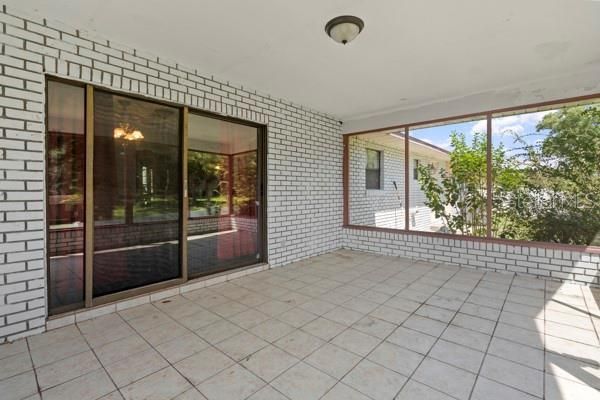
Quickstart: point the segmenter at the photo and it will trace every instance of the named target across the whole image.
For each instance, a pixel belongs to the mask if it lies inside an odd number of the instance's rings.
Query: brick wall
[[[268,125],[268,259],[273,266],[339,248],[342,217],[342,158],[341,125],[333,118],[234,84],[198,74],[196,70],[147,53],[98,38],[59,24],[29,17],[25,20],[4,7],[0,12],[0,199],[0,342],[44,330],[46,315],[44,189],[44,86],[45,74],[72,79],[110,88],[261,123]]]
[[[405,229],[405,210],[404,206],[405,198],[405,170],[404,172],[405,153],[403,149],[397,148],[382,144],[366,135],[350,136],[349,145],[349,174],[350,178],[349,187],[349,212],[350,224],[355,225],[401,229]],[[409,222],[411,229],[423,231],[429,231],[434,219],[430,209],[424,205],[426,198],[413,178],[413,166],[414,158],[410,156],[409,163],[410,195]],[[366,149],[382,151],[382,190],[366,190],[365,178],[366,156]],[[421,161],[428,162],[424,157],[418,156]],[[392,185],[395,180],[398,190]]]
[[[548,249],[534,246],[514,245],[459,239],[434,237],[395,232],[373,231],[345,228],[342,233],[345,248],[382,254],[454,264],[469,267],[526,274],[564,281],[571,281],[599,287],[600,254],[573,250]]]

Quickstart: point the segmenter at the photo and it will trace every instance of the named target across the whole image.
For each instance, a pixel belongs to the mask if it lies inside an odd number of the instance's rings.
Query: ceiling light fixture
[[[350,42],[357,37],[364,27],[364,23],[360,18],[353,16],[346,15],[334,18],[325,24],[325,32],[335,41],[344,45]]]

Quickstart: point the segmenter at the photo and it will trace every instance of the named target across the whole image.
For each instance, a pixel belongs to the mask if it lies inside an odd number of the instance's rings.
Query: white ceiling
[[[310,0],[292,1],[270,0],[52,0],[4,0],[8,7],[61,21],[73,27],[96,32],[99,36],[197,68],[200,73],[233,82],[348,120],[417,107],[441,101],[560,76],[581,69],[600,66],[600,0]],[[346,46],[335,43],[324,34],[324,25],[329,19],[342,14],[357,15],[365,21],[365,29],[354,42]]]

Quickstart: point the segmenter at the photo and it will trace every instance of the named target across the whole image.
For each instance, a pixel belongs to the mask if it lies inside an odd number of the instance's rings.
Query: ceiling
[[[600,65],[600,0],[418,0],[326,0],[283,1],[279,0],[168,0],[4,0],[9,7],[60,21],[73,27],[91,31],[102,37],[194,67],[202,74],[229,81],[330,114],[342,120],[350,120],[422,106],[440,101],[564,75],[573,71]],[[355,41],[344,47],[325,36],[324,25],[329,19],[342,14],[357,15],[365,21],[365,29]]]

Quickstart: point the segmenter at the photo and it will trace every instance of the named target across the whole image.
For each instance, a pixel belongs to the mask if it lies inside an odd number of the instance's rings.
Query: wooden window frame
[[[46,89],[49,81],[59,82],[85,89],[85,146],[86,150],[85,179],[85,196],[84,207],[85,211],[84,240],[84,307],[68,308],[48,316],[49,320],[59,318],[79,310],[83,310],[181,285],[190,281],[204,278],[204,275],[189,279],[187,260],[188,183],[187,156],[189,144],[189,114],[194,114],[252,127],[257,129],[257,165],[259,170],[257,176],[257,193],[259,204],[257,220],[261,245],[259,249],[260,258],[256,260],[256,264],[268,262],[267,224],[267,142],[267,125],[189,107],[180,103],[169,102],[124,91],[117,90],[46,74],[45,79]],[[179,127],[181,173],[180,190],[181,206],[179,241],[180,241],[180,277],[97,297],[93,296],[94,217],[93,165],[94,155],[94,96],[95,90],[175,108],[180,112],[180,129]],[[229,270],[211,272],[210,276],[253,267],[249,265]],[[45,98],[45,117],[47,123],[48,113],[48,99]],[[46,251],[46,269],[49,264],[50,254]],[[50,287],[50,274],[47,274],[47,291]],[[45,215],[46,237],[49,229]]]
[[[523,113],[534,112],[538,109],[555,106],[560,107],[566,107],[589,103],[593,101],[600,101],[600,93],[567,98],[485,111],[410,123],[369,130],[347,133],[343,134],[343,175],[343,228],[356,230],[404,234],[425,237],[431,237],[508,245],[579,251],[600,254],[600,246],[586,245],[573,245],[569,244],[497,238],[493,237],[492,232],[493,188],[492,153],[492,122],[493,118]],[[403,229],[373,227],[364,225],[355,225],[350,223],[350,209],[349,194],[350,176],[349,172],[350,166],[350,137],[393,130],[404,131],[405,169],[405,198],[404,207],[406,211],[410,209],[409,183],[410,177],[410,140],[409,129],[414,128],[422,128],[427,125],[439,125],[463,122],[476,119],[482,119],[486,121],[486,136],[487,140],[486,155],[486,236],[461,235],[437,232],[426,232],[409,229],[409,212],[405,212],[405,228]]]

